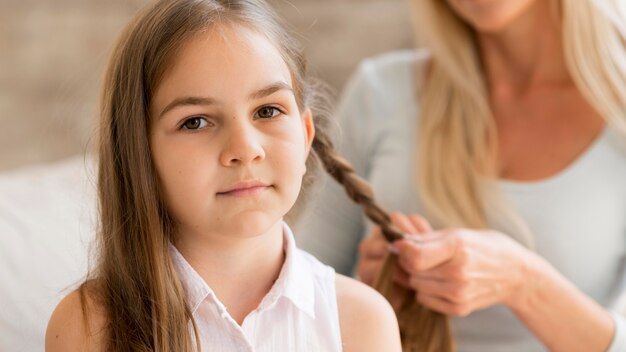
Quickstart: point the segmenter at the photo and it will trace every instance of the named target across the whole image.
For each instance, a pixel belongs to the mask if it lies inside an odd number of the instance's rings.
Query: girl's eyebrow
[[[159,115],[160,119],[165,114],[176,107],[190,105],[211,105],[216,103],[216,99],[209,97],[188,96],[185,96],[177,98],[167,105]],[[252,93],[249,98],[251,100],[259,99],[270,95],[281,90],[286,90],[293,93],[291,86],[286,83],[281,81],[277,81],[261,89]]]
[[[185,96],[177,98],[167,105],[159,115],[159,118],[162,118],[164,114],[175,108],[180,106],[191,105],[211,105],[216,103],[215,99],[208,97]]]
[[[259,99],[270,95],[278,91],[283,90],[287,90],[293,93],[291,86],[286,83],[281,81],[277,81],[255,92],[250,95],[250,100]]]

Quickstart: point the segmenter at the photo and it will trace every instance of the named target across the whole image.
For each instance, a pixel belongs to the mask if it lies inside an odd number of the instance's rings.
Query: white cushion
[[[88,257],[95,231],[96,207],[95,189],[96,179],[94,163],[90,158],[77,157],[60,162],[23,168],[0,173],[0,277],[2,281],[0,288],[0,351],[43,351],[46,326],[54,307],[68,293],[84,278],[87,271]]]

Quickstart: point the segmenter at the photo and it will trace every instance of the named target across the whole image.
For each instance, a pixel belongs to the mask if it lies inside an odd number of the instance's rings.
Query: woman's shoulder
[[[422,49],[405,49],[382,53],[365,59],[362,61],[362,65],[366,66],[370,66],[370,68],[379,71],[391,71],[408,67],[423,67],[431,60],[431,53],[426,49],[420,48]]]
[[[430,53],[424,49],[389,52],[363,60],[347,82],[337,108],[338,119],[341,123],[342,128],[361,128],[366,135],[382,133],[384,129],[397,127],[403,129],[407,127],[406,123],[414,120],[419,108],[419,95],[430,58]],[[356,139],[362,140],[365,136],[360,136]],[[351,124],[355,126],[347,126]]]
[[[421,80],[431,57],[430,52],[425,49],[407,49],[389,52],[370,57],[362,60],[353,76],[352,81],[361,81],[361,83],[370,84],[377,88],[388,90],[397,90],[410,88],[414,89]]]
[[[102,305],[95,298],[92,283],[89,282],[67,295],[56,307],[49,321],[46,333],[45,342],[45,348],[47,352],[64,351],[104,351],[104,341],[106,320]]]
[[[395,314],[391,306],[385,298],[372,288],[356,280],[337,274],[336,279],[336,293],[342,339],[345,351],[401,351],[399,330]]]

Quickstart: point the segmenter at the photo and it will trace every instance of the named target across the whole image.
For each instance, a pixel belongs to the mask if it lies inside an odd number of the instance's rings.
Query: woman
[[[394,216],[395,223],[407,233],[423,233],[388,247],[375,228],[371,228],[335,185],[328,182],[303,230],[299,245],[346,274],[355,269],[362,280],[371,285],[389,249],[398,255],[401,268],[396,274],[396,281],[417,291],[416,299],[427,307],[451,316],[459,351],[626,351],[625,319],[613,309],[622,290],[622,261],[626,247],[626,53],[623,40],[624,8],[618,1],[550,0],[435,1],[416,0],[412,2],[418,32],[429,50],[393,53],[365,61],[348,85],[337,113],[342,127],[340,151],[372,185],[382,206],[402,212]]]

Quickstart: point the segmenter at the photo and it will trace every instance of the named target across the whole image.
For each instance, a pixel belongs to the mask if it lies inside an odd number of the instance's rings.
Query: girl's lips
[[[218,193],[218,195],[232,196],[239,197],[253,197],[258,195],[267,189],[271,187],[269,186],[251,186],[253,187],[248,187],[235,189],[230,191],[222,192]]]
[[[271,186],[256,180],[246,181],[238,182],[229,187],[223,191],[218,192],[217,195],[224,195],[240,197],[248,197],[255,196],[259,194],[265,190],[271,187]]]

